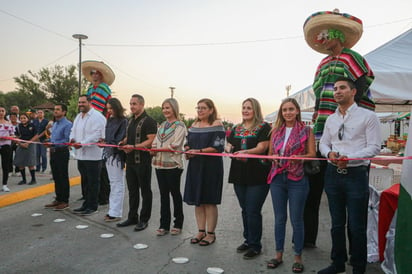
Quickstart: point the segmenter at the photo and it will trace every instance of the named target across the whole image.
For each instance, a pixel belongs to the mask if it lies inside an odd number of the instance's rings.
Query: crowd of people
[[[54,106],[54,122],[51,128],[42,111],[37,111],[38,117],[34,119],[12,107],[8,118],[4,107],[0,107],[0,137],[16,136],[19,140],[15,142],[0,138],[3,178],[3,191],[10,191],[7,185],[9,173],[14,171],[13,163],[23,176],[20,184],[26,184],[25,167],[29,167],[31,178],[30,184],[36,184],[35,171],[46,171],[45,147],[49,148],[51,169],[55,183],[56,199],[44,207],[60,211],[69,208],[70,187],[68,170],[69,150],[74,150],[81,178],[83,204],[71,212],[87,217],[97,212],[99,204],[109,203],[108,211],[104,218],[105,222],[117,222],[118,227],[134,226],[135,231],[146,230],[151,216],[153,197],[151,186],[152,167],[155,169],[160,195],[160,220],[155,235],[179,235],[184,227],[183,202],[194,207],[197,233],[189,240],[192,245],[209,246],[217,240],[215,232],[218,224],[218,206],[221,202],[224,176],[222,152],[230,153],[231,161],[228,182],[232,184],[239,203],[243,228],[243,241],[234,249],[246,259],[252,259],[262,253],[262,207],[270,191],[275,221],[274,228],[275,256],[267,262],[267,268],[277,268],[283,261],[288,206],[293,233],[294,262],[291,269],[296,274],[304,271],[302,249],[316,247],[320,198],[324,188],[327,195],[332,224],[331,231],[332,242],[331,265],[318,272],[324,274],[344,272],[348,254],[346,247],[346,233],[349,240],[349,254],[354,273],[364,273],[366,268],[366,239],[369,161],[361,160],[379,154],[380,140],[379,124],[368,89],[373,79],[373,72],[361,55],[349,49],[360,39],[363,24],[355,17],[334,11],[315,13],[307,19],[304,26],[305,39],[312,48],[328,55],[321,62],[316,72],[313,86],[316,98],[313,129],[302,122],[300,106],[294,98],[286,98],[281,102],[276,121],[271,125],[264,121],[259,102],[253,98],[246,98],[241,105],[242,122],[225,130],[214,102],[206,97],[197,102],[197,118],[188,129],[180,119],[179,104],[174,98],[166,98],[161,105],[165,121],[159,125],[146,113],[144,96],[134,93],[129,100],[131,117],[126,118],[124,108],[117,98],[112,98],[109,86],[114,80],[114,73],[103,62],[85,61],[82,73],[91,83],[87,93],[79,97],[78,104],[79,113],[72,124],[66,117],[67,106],[59,103]],[[319,174],[309,175],[304,173],[305,158],[324,157]],[[128,189],[128,213],[122,222],[125,190],[125,181]],[[185,158],[187,165],[183,196],[180,190]],[[268,158],[249,157],[253,155],[273,156]],[[170,195],[173,201],[173,221],[170,201]],[[40,141],[39,146],[29,141]]]

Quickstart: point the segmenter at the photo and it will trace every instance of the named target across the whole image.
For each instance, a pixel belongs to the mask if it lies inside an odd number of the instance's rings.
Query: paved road
[[[206,273],[207,267],[218,267],[224,269],[225,273],[292,273],[293,252],[291,243],[285,247],[284,263],[276,270],[266,269],[266,261],[274,256],[273,215],[270,194],[268,195],[264,208],[263,254],[254,260],[245,260],[234,250],[242,241],[242,227],[239,206],[231,185],[224,184],[223,201],[219,208],[219,223],[216,231],[217,239],[214,245],[206,247],[190,244],[190,239],[196,231],[193,207],[184,206],[185,220],[182,234],[177,236],[166,235],[160,238],[154,234],[159,222],[159,194],[156,180],[153,173],[152,188],[154,197],[152,216],[148,229],[140,232],[134,232],[133,227],[117,228],[114,223],[106,223],[102,220],[107,212],[107,206],[99,207],[99,213],[88,217],[82,217],[72,214],[70,210],[59,212],[43,209],[43,205],[53,200],[53,193],[0,208],[0,240],[1,244],[0,273]],[[322,199],[318,248],[304,251],[305,273],[313,273],[329,264],[330,237],[329,232],[330,221],[325,197]],[[20,177],[12,177],[9,184],[13,194],[30,187],[34,192],[37,187],[51,182],[49,174],[40,174],[38,186],[16,186]],[[76,200],[80,197],[80,185],[71,186],[71,209],[81,206]],[[369,264],[367,273],[382,273],[379,264]],[[176,257],[187,257],[190,261],[185,264],[177,264],[171,261]],[[75,161],[70,160],[70,176],[78,176]],[[132,247],[139,243],[148,244],[148,249],[137,250]],[[115,236],[106,240],[99,237],[105,233],[111,233]],[[291,229],[288,224],[286,242],[291,242]],[[74,228],[78,225],[89,225],[87,229],[81,230]],[[228,172],[229,160],[225,159],[225,168]],[[0,201],[7,194],[0,191]],[[55,223],[55,219],[65,219],[65,222]],[[32,213],[42,213],[37,217],[32,217]],[[124,207],[127,213],[127,198]]]

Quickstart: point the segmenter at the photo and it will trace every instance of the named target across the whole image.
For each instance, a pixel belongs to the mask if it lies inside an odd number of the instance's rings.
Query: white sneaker
[[[10,190],[7,185],[3,185],[2,191],[3,190],[5,192],[10,192]]]

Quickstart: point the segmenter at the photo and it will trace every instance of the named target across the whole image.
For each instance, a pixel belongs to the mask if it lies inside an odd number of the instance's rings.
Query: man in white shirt
[[[81,207],[73,210],[74,213],[85,216],[93,214],[97,212],[98,204],[98,197],[100,182],[100,176],[97,176],[101,173],[103,147],[102,149],[96,145],[89,145],[92,143],[98,143],[100,139],[105,139],[105,133],[106,119],[100,112],[91,107],[90,98],[85,95],[80,95],[78,102],[78,107],[80,112],[76,117],[74,121],[70,136],[70,144],[76,149],[75,156],[78,161],[78,169],[81,175],[82,190],[84,186],[84,197],[85,199]]]
[[[379,153],[381,140],[379,120],[376,113],[357,106],[354,99],[356,92],[355,83],[347,78],[339,77],[334,85],[334,98],[338,105],[336,111],[326,119],[325,128],[320,143],[320,150],[323,156],[329,159],[325,177],[325,191],[327,195],[332,222],[331,234],[332,238],[332,249],[331,253],[332,265],[318,272],[324,274],[344,272],[347,259],[345,227],[347,223],[352,245],[350,262],[353,267],[353,273],[365,273],[367,260],[367,217],[369,193],[368,175],[370,160],[347,160],[355,158],[371,158]]]

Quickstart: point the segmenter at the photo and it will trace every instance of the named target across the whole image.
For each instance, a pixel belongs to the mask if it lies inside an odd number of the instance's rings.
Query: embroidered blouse
[[[161,148],[168,149],[178,151],[182,151],[185,149],[183,147],[187,133],[186,127],[184,123],[180,121],[176,121],[172,123],[166,121],[161,124],[159,128],[155,138],[152,144],[152,148],[163,149]],[[152,161],[152,167],[160,169],[169,169],[178,168],[183,169],[183,154],[179,152],[157,152]]]
[[[229,183],[245,185],[259,185],[266,184],[268,173],[270,169],[270,164],[262,159],[256,159],[253,158],[249,159],[232,159],[229,174]],[[245,128],[240,124],[233,128],[227,140],[233,147],[233,152],[255,148],[260,142],[269,141],[270,139],[270,125],[264,122],[249,130]],[[267,155],[267,152],[263,153]]]

